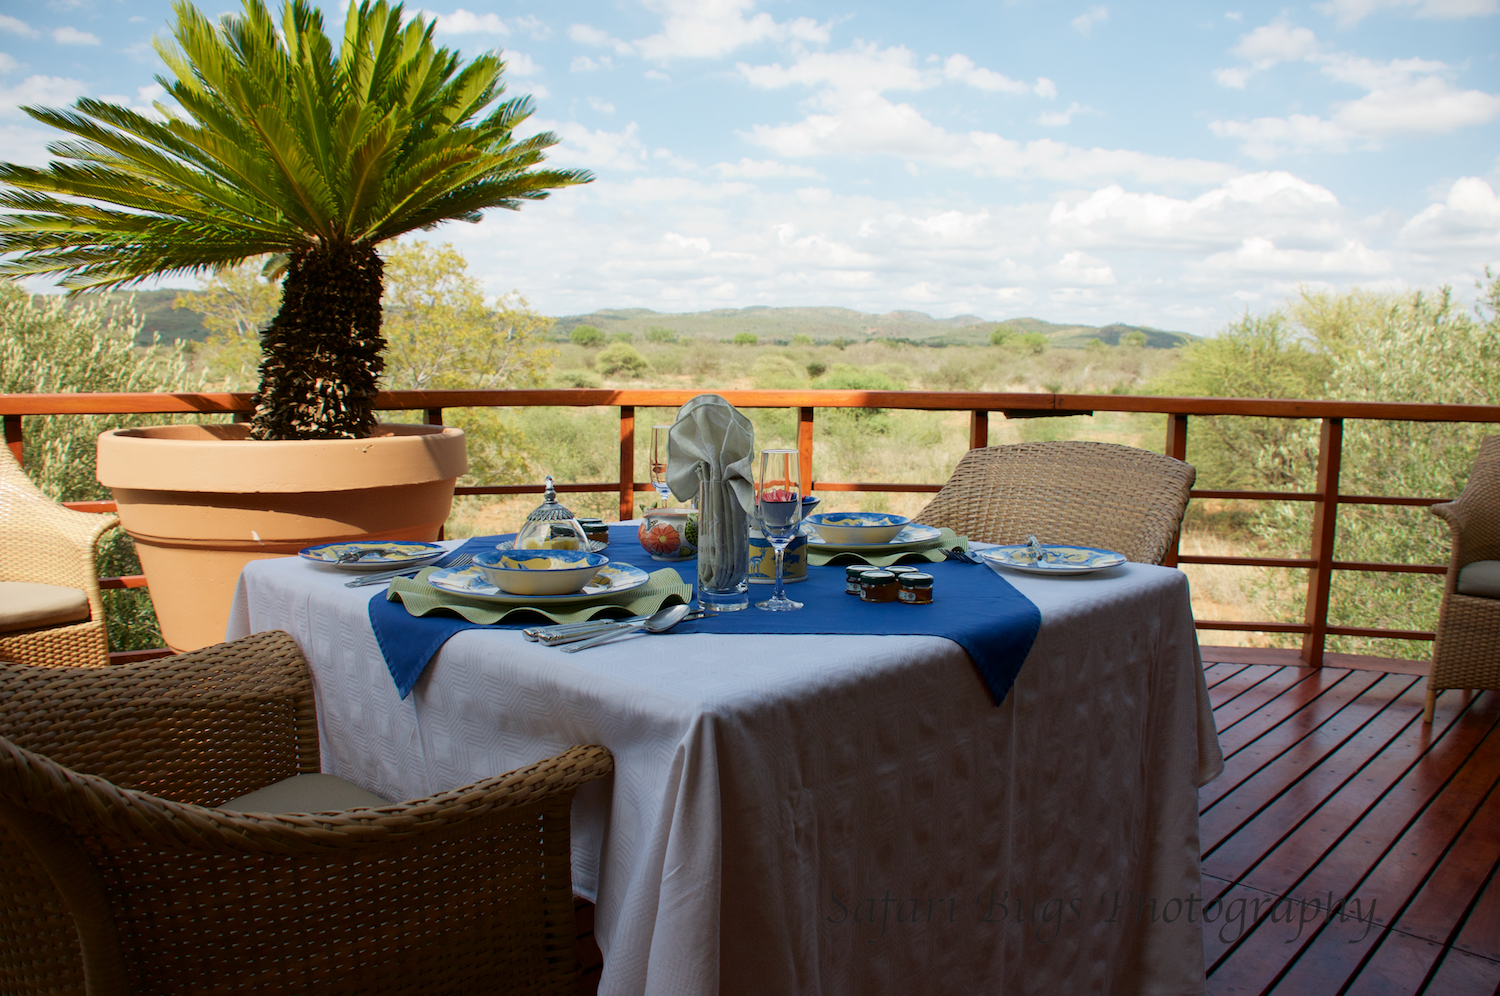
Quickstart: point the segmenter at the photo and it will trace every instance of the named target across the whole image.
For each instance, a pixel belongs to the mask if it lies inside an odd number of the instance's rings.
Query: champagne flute
[[[651,433],[649,463],[650,467],[650,482],[659,495],[664,504],[671,498],[671,489],[666,477],[668,454],[668,434],[672,425],[652,425]]]
[[[762,610],[777,611],[800,609],[804,604],[785,597],[783,575],[785,550],[796,536],[802,517],[802,497],[806,490],[801,474],[801,465],[799,449],[764,449],[761,454],[760,472],[755,485],[755,514],[762,532],[775,553],[775,587],[771,598],[756,605]]]

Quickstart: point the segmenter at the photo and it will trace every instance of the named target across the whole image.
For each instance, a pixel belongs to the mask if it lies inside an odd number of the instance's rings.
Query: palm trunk
[[[262,336],[261,384],[255,400],[252,435],[256,439],[357,438],[368,436],[375,425],[373,402],[383,364],[384,339],[381,334],[382,261],[372,246],[325,245],[293,254],[286,274],[280,311]]]

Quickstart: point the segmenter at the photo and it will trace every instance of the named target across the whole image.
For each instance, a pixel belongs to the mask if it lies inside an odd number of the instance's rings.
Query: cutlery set
[[[460,568],[468,565],[472,559],[472,554],[463,554],[456,557],[447,558],[434,564],[428,564],[363,575],[345,583],[347,587],[358,587],[389,582],[395,578],[413,576],[429,566],[445,568]]]

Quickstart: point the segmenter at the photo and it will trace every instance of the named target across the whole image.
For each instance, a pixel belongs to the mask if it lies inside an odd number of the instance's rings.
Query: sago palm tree
[[[45,169],[0,163],[0,205],[15,212],[0,217],[0,276],[53,275],[70,289],[119,286],[158,274],[203,272],[268,252],[285,258],[281,310],[262,336],[263,362],[252,435],[258,438],[335,438],[367,435],[374,423],[372,402],[382,366],[381,306],[382,266],[377,244],[449,220],[478,221],[483,208],[517,208],[555,188],[591,181],[588,172],[537,168],[556,138],[548,132],[518,140],[513,132],[532,112],[529,97],[504,100],[502,58],[489,52],[466,62],[432,42],[433,25],[381,0],[349,7],[341,45],[326,36],[320,13],[303,0],[290,0],[277,21],[260,0],[244,0],[243,15],[226,15],[215,25],[186,1],[174,4],[173,42],[157,42],[173,78],[157,77],[177,108],[157,106],[157,117],[88,98],[67,109],[24,108],[32,117],[73,136],[49,147],[55,159]]]

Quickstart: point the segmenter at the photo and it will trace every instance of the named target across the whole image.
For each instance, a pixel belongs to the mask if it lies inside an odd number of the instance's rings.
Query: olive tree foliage
[[[148,392],[192,390],[201,386],[187,373],[184,350],[179,346],[135,347],[142,320],[127,298],[105,296],[83,300],[70,307],[59,297],[33,296],[12,282],[0,280],[0,393],[111,392]],[[24,420],[23,459],[28,476],[52,499],[63,501],[109,498],[109,492],[94,479],[96,438],[108,429],[163,422],[161,415],[81,415],[33,417]],[[146,590],[104,591],[110,646],[118,651],[163,645]],[[141,573],[132,542],[117,529],[100,541],[99,570],[103,576]]]
[[[1450,291],[1397,293],[1307,291],[1271,315],[1245,317],[1222,336],[1190,346],[1162,392],[1249,397],[1301,397],[1359,401],[1493,404],[1500,400],[1500,278],[1491,276],[1473,313],[1455,303]],[[1340,488],[1341,493],[1452,498],[1463,489],[1482,438],[1497,431],[1493,425],[1349,420],[1345,422]],[[1243,460],[1200,483],[1256,489],[1311,488],[1321,426],[1314,420],[1193,420],[1189,436],[1189,460],[1198,452],[1193,437],[1206,435],[1230,448],[1226,461]],[[1341,504],[1338,510],[1337,557],[1345,561],[1446,564],[1450,551],[1448,528],[1422,507]],[[1423,630],[1435,627],[1442,579],[1433,575],[1336,572],[1330,614],[1333,624]],[[1274,554],[1307,550],[1311,510],[1306,502],[1266,502],[1251,526]],[[1334,637],[1330,648],[1421,659],[1431,651],[1424,642]],[[1300,617],[1302,589],[1282,583],[1262,589],[1287,619]]]

